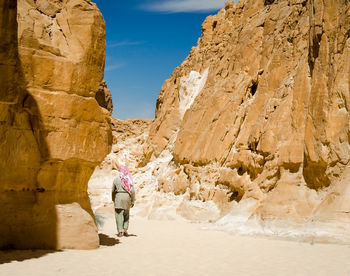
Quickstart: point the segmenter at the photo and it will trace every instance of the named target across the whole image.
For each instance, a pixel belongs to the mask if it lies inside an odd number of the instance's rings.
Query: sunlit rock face
[[[237,214],[237,210],[244,210],[245,221],[261,220],[266,228],[271,223],[284,227],[289,223],[295,225],[309,225],[340,231],[339,239],[349,239],[340,228],[345,227],[348,231],[350,204],[348,163],[350,156],[349,138],[350,78],[350,1],[281,0],[277,1],[249,0],[235,4],[229,1],[217,15],[207,17],[202,26],[202,36],[185,60],[164,83],[157,101],[155,120],[152,124],[145,152],[145,162],[156,160],[166,152],[172,153],[171,163],[174,167],[173,172],[166,172],[165,181],[157,181],[160,190],[177,194],[187,194],[191,200],[214,201],[223,214]]]
[[[139,165],[143,158],[143,149],[146,138],[148,135],[150,125],[153,120],[141,119],[128,119],[124,121],[112,117],[111,122],[113,138],[113,146],[111,151],[100,165],[96,167],[95,171],[89,181],[88,188],[88,192],[90,197],[92,208],[95,213],[104,212],[103,208],[112,204],[111,192],[114,178],[118,175],[118,167],[123,164],[126,164],[129,168],[133,176],[137,173]],[[139,187],[138,181],[135,188]]]
[[[95,95],[103,78],[105,39],[105,25],[103,17],[95,4],[87,0],[44,1],[20,0],[0,0],[1,20],[0,25],[2,66],[1,64],[0,135],[1,152],[0,171],[1,208],[0,247],[25,248],[95,248],[99,246],[97,231],[87,192],[87,183],[95,168],[110,151],[112,141],[109,112],[97,103]]]

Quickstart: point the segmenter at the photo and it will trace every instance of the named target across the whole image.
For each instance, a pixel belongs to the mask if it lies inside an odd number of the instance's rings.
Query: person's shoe
[[[123,237],[123,233],[121,232],[116,235],[119,237]]]
[[[124,231],[124,236],[126,237],[130,236],[129,235],[127,231]]]

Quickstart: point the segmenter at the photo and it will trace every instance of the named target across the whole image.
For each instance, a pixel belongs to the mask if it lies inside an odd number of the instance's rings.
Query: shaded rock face
[[[102,81],[97,92],[96,93],[95,98],[99,105],[109,111],[110,115],[112,114],[113,110],[113,108],[112,95],[110,91],[107,87],[107,85],[106,81]]]
[[[236,206],[238,202],[252,199],[257,202],[254,208],[249,204],[251,218],[256,217],[269,221],[281,219],[295,222],[316,221],[320,222],[341,221],[349,222],[350,196],[346,182],[350,152],[349,142],[350,30],[350,2],[342,0],[332,1],[294,0],[264,1],[247,0],[236,4],[229,2],[217,15],[208,17],[202,25],[202,36],[187,58],[164,83],[157,101],[156,116],[147,141],[146,161],[151,161],[168,151],[173,155],[172,164],[177,168],[179,177],[168,178],[166,190],[181,193],[188,191],[191,199],[215,200],[224,214]]]
[[[0,24],[1,46],[0,133],[1,154],[0,171],[1,209],[0,248],[95,248],[99,246],[97,231],[87,192],[87,183],[96,166],[103,160],[110,150],[112,139],[109,123],[109,113],[98,105],[94,97],[103,78],[105,39],[104,20],[96,5],[86,0],[45,1],[17,0],[0,0],[0,11],[3,19]]]

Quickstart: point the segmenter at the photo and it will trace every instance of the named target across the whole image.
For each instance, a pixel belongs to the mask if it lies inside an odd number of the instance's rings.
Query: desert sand
[[[44,251],[0,251],[0,275],[97,275],[261,275],[350,275],[350,246],[329,244],[314,244],[232,235],[225,232],[204,229],[208,225],[181,221],[167,221],[147,220],[137,217],[132,217],[129,232],[133,236],[118,238],[114,235],[116,230],[113,217],[109,216],[106,220],[100,235],[101,248],[94,250],[65,250],[56,252]]]

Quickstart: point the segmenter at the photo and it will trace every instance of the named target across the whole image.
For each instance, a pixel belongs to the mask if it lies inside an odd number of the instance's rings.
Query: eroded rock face
[[[296,223],[325,223],[337,227],[336,222],[349,222],[350,217],[346,215],[350,209],[348,191],[348,166],[350,155],[349,138],[350,36],[350,2],[341,0],[334,1],[290,0],[268,1],[247,0],[236,4],[229,2],[217,15],[208,17],[202,25],[202,36],[187,58],[164,84],[157,101],[156,116],[147,141],[146,161],[154,160],[166,152],[170,152],[173,157],[169,161],[174,170],[165,174],[166,181],[160,181],[160,189],[177,194],[187,193],[191,199],[204,201],[213,200],[220,208],[223,215],[242,206],[247,206],[250,220],[257,218],[265,221],[265,227],[270,222],[281,220]]]
[[[110,91],[107,87],[107,85],[106,81],[102,81],[97,92],[95,96],[96,100],[100,106],[104,108],[109,111],[110,115],[112,114],[113,110],[113,108],[112,95]]]
[[[143,150],[146,138],[148,137],[149,130],[152,120],[142,119],[128,119],[123,121],[112,117],[111,122],[113,137],[113,146],[111,152],[99,166],[97,166],[88,184],[88,190],[93,210],[98,213],[98,209],[105,207],[112,204],[111,193],[113,181],[118,174],[117,170],[120,164],[127,164],[133,176],[137,173],[139,164],[142,162],[144,154]]]
[[[220,210],[213,201],[204,202],[201,200],[190,200],[188,193],[183,194],[186,190],[186,181],[182,181],[188,176],[183,172],[183,168],[178,168],[172,161],[172,154],[168,151],[163,151],[161,155],[147,164],[143,163],[146,145],[146,141],[153,120],[137,119],[128,119],[124,121],[112,118],[113,142],[112,151],[99,166],[97,166],[88,184],[88,191],[92,206],[96,219],[99,228],[103,229],[103,223],[113,217],[114,209],[111,197],[112,184],[114,179],[118,174],[117,170],[119,165],[126,164],[129,168],[132,175],[136,192],[136,202],[135,207],[131,209],[131,214],[144,218],[165,220],[184,219],[196,221],[203,221],[220,217]]]
[[[87,192],[87,183],[95,168],[109,152],[112,141],[109,112],[98,105],[95,96],[103,77],[105,40],[104,19],[95,4],[87,0],[44,1],[20,0],[16,1],[0,0],[1,17],[9,20],[1,20],[1,60],[6,62],[1,66],[0,133],[1,153],[0,170],[1,208],[0,247],[29,248],[95,248],[99,246],[97,231]]]

